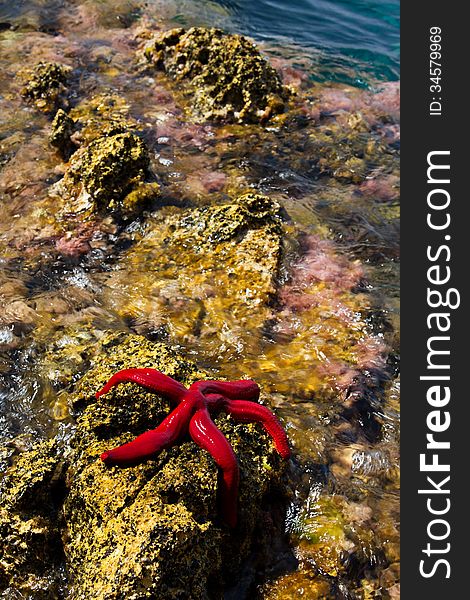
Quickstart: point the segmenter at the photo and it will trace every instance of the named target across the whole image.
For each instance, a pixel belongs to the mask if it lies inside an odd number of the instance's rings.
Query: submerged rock
[[[99,93],[83,99],[75,106],[70,111],[70,117],[74,119],[77,128],[77,132],[74,136],[74,141],[82,146],[86,146],[98,138],[105,136],[110,136],[131,131],[138,131],[140,128],[139,122],[131,116],[129,104],[123,96],[113,92],[108,91]]]
[[[337,596],[334,590],[334,587],[327,577],[322,577],[307,568],[297,570],[281,577],[263,588],[263,599],[268,600],[284,600],[303,596],[309,600],[336,600]]]
[[[275,287],[282,247],[282,227],[281,210],[278,203],[262,195],[249,193],[220,206],[188,209],[148,224],[148,233],[122,257],[119,267],[109,276],[104,293],[106,299],[120,316],[133,322],[141,331],[166,330],[177,342],[194,343],[209,356],[225,356],[226,361],[254,345],[261,334],[265,323],[272,315],[270,303],[275,294]],[[145,322],[138,318],[145,314]]]
[[[46,62],[41,61],[31,68],[25,69],[20,72],[20,77],[24,82],[24,86],[20,92],[23,96],[33,102],[36,107],[40,110],[47,113],[52,113],[62,105],[66,105],[65,95],[68,78],[72,70],[69,66],[60,63]]]
[[[222,120],[242,122],[258,122],[282,111],[289,92],[283,85],[276,71],[261,55],[253,43],[241,35],[228,34],[218,29],[210,29],[194,27],[186,31],[181,28],[170,30],[154,38],[145,48],[145,57],[158,68],[163,70],[173,79],[186,84],[193,110],[197,115],[209,120]]]
[[[224,586],[232,583],[255,542],[263,547],[276,530],[269,510],[281,477],[283,465],[268,437],[258,425],[235,425],[227,415],[218,417],[216,422],[234,448],[240,464],[239,524],[234,532],[229,530],[218,518],[217,495],[217,468],[211,457],[190,440],[164,451],[153,460],[129,468],[107,467],[98,458],[103,451],[127,441],[146,430],[157,426],[171,408],[165,400],[133,384],[123,384],[97,401],[93,395],[114,372],[125,367],[150,367],[159,369],[187,385],[205,375],[162,343],[152,343],[139,336],[120,333],[105,334],[97,346],[92,368],[75,386],[69,400],[76,418],[76,430],[69,449],[59,460],[55,441],[46,442],[23,454],[16,465],[10,469],[4,487],[0,524],[4,532],[1,565],[0,590],[10,589],[30,593],[57,558],[63,555],[69,578],[69,592],[64,595],[75,600],[134,598],[158,598],[164,600],[221,598]],[[57,590],[49,589],[47,599],[59,598]],[[34,526],[38,545],[29,543]],[[61,494],[53,494],[58,485]]]
[[[139,214],[151,205],[152,201],[159,197],[160,193],[160,187],[158,183],[154,182],[150,183],[140,183],[127,194],[123,199],[121,204],[122,208],[122,213],[126,216],[131,216]]]

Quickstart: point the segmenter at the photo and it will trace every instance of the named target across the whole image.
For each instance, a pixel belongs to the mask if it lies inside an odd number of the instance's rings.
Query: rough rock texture
[[[71,139],[75,129],[75,122],[63,109],[59,109],[56,114],[51,125],[51,131],[49,137],[49,141],[51,145],[57,148],[62,156],[66,159],[72,153],[73,145]]]
[[[99,206],[115,201],[123,196],[127,190],[131,187],[133,182],[142,178],[149,163],[147,151],[142,141],[133,133],[123,133],[112,136],[100,138],[91,143],[80,157],[80,162],[70,174],[80,173],[79,177],[83,184],[84,190],[93,197]]]
[[[110,332],[100,341],[92,368],[76,385],[69,399],[78,424],[69,451],[59,459],[55,441],[46,442],[23,454],[5,480],[0,523],[3,543],[0,577],[0,590],[10,589],[33,590],[64,551],[70,588],[65,597],[81,600],[105,600],[157,598],[164,600],[221,598],[223,586],[232,584],[243,561],[247,559],[254,540],[262,546],[274,531],[268,497],[278,485],[283,465],[267,436],[258,425],[236,425],[226,416],[219,416],[216,421],[231,443],[239,459],[241,475],[239,502],[239,525],[232,532],[219,520],[217,502],[217,468],[211,457],[189,440],[138,466],[123,468],[105,466],[98,457],[106,449],[119,445],[159,423],[170,409],[167,402],[133,384],[123,384],[97,401],[93,395],[114,372],[125,367],[151,367],[159,369],[187,385],[205,375],[162,343],[152,343],[139,336]],[[35,597],[59,598],[57,587],[48,589],[46,596]],[[63,545],[58,544],[60,527]]]
[[[186,31],[180,28],[168,31],[154,38],[145,48],[145,57],[178,82],[186,82],[194,112],[205,119],[245,122],[256,122],[283,111],[285,101],[288,95],[287,89],[283,86],[277,73],[261,55],[252,42],[240,35],[227,34],[220,30],[194,27]]]
[[[51,125],[49,142],[58,149],[64,159],[68,161],[63,178],[49,189],[50,196],[57,199],[62,207],[59,211],[61,218],[81,214],[84,218],[98,214],[102,216],[111,213],[123,219],[132,219],[150,207],[153,201],[160,196],[160,189],[149,169],[150,160],[148,147],[138,134],[139,124],[130,116],[128,103],[118,94],[106,92],[85,98],[67,113],[62,108],[57,111]]]
[[[139,123],[131,116],[129,103],[124,97],[118,94],[107,91],[108,92],[97,93],[83,99],[75,106],[70,111],[70,115],[75,121],[79,133],[74,136],[80,144],[84,146],[96,139],[105,136],[111,136],[128,131],[136,131],[140,129]]]
[[[58,510],[63,497],[63,462],[58,453],[58,445],[53,439],[39,444],[33,449],[20,455],[1,481],[0,494],[1,499],[0,516],[0,590],[5,598],[16,598],[15,592],[25,593],[25,597],[33,597],[38,600],[46,600],[59,597],[61,579],[59,571],[63,556],[60,540],[58,517]],[[27,596],[33,592],[35,596]]]
[[[53,112],[66,103],[65,98],[66,84],[72,68],[62,64],[49,62],[40,62],[31,68],[22,70],[19,74],[20,78],[24,83],[21,93],[25,98],[33,102],[36,107],[40,110],[47,113]]]
[[[75,199],[77,209],[90,207],[100,212],[119,212],[125,216],[133,216],[137,210],[144,208],[146,203],[157,196],[159,188],[157,184],[145,184],[145,179],[148,174],[149,158],[147,147],[135,133],[129,131],[112,135],[103,135],[73,154],[70,164],[63,179],[59,183],[57,191]]]

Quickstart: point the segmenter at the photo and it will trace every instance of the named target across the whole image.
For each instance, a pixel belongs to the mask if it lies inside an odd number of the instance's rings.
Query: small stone
[[[51,145],[57,148],[63,158],[68,159],[73,150],[74,146],[71,140],[71,138],[75,130],[75,122],[63,109],[59,109],[56,114],[52,123],[49,138]]]
[[[19,73],[19,77],[23,80],[25,84],[21,91],[22,96],[34,103],[37,108],[43,112],[52,113],[62,105],[66,105],[65,94],[67,81],[72,70],[69,66],[60,63],[46,62],[41,61],[31,68],[24,69]]]

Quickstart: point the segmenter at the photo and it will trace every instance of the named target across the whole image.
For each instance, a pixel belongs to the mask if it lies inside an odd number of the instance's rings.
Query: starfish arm
[[[227,398],[236,400],[239,399],[250,400],[254,401],[258,400],[260,391],[258,384],[252,380],[222,381],[205,380],[194,383],[191,388],[195,387],[198,390],[204,394],[219,394]]]
[[[185,399],[174,409],[169,414],[158,427],[157,431],[167,432],[171,437],[170,442],[171,444],[178,440],[183,435],[188,432],[191,419],[197,409],[204,405],[204,401],[200,394],[195,394],[188,391]]]
[[[227,403],[225,409],[236,421],[243,422],[258,422],[262,424],[267,432],[270,434],[274,441],[276,449],[281,456],[286,459],[290,457],[290,451],[287,436],[281,424],[275,415],[267,408],[259,404],[243,400],[232,400]]]
[[[180,403],[161,423],[156,429],[145,432],[130,442],[106,452],[101,455],[101,460],[107,464],[117,464],[124,465],[139,462],[149,458],[164,449],[174,444],[188,429],[190,420],[194,413],[198,405],[199,398],[197,396],[188,394],[187,398]]]
[[[105,452],[101,456],[101,460],[108,465],[123,465],[134,464],[146,460],[162,450],[170,444],[169,436],[167,432],[160,432],[156,430],[151,430],[142,434],[130,442]]]
[[[154,369],[133,368],[122,370],[113,375],[103,388],[96,393],[96,399],[109,391],[113,387],[121,383],[132,382],[151,390],[168,399],[174,403],[179,403],[187,390],[183,385],[172,378]]]
[[[231,446],[225,437],[216,426],[212,420],[206,407],[197,410],[190,422],[189,431],[192,438],[198,445],[208,451],[214,459],[222,472],[220,491],[220,499],[222,515],[227,524],[231,527],[235,527],[237,520],[237,503],[239,479],[239,471],[237,459]]]

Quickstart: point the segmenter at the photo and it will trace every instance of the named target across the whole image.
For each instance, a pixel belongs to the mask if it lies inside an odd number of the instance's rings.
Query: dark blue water
[[[291,45],[311,52],[318,64],[318,79],[354,80],[351,82],[361,85],[371,78],[383,80],[395,80],[399,78],[399,46],[400,8],[399,0],[219,0],[219,4],[225,6],[232,15],[233,22],[241,32],[245,32],[260,40]]]
[[[163,0],[121,0],[117,2],[110,0],[22,0],[14,1],[0,0],[0,31],[9,28],[48,30],[49,22],[53,24],[60,11],[66,11],[79,4],[95,5],[101,12],[112,14],[108,22],[112,23],[119,13],[130,14],[135,10],[143,15],[161,15],[161,21],[188,26],[193,25],[218,26],[230,31],[249,35],[283,54],[288,53],[300,62],[307,56],[312,63],[312,78],[321,81],[340,81],[363,87],[378,80],[399,80],[399,41],[400,7],[399,0]]]

